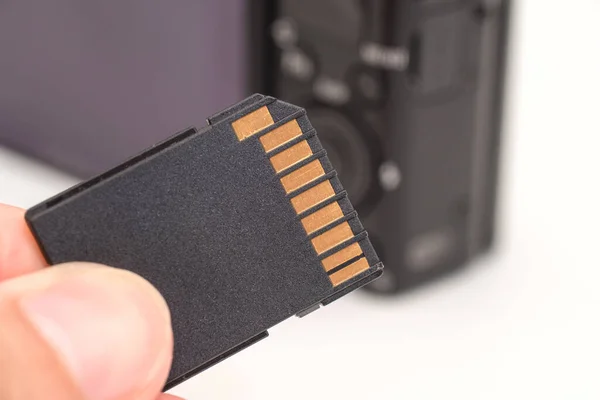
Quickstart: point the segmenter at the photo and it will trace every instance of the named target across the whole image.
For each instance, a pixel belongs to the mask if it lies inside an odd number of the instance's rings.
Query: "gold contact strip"
[[[267,153],[287,143],[297,137],[302,135],[302,131],[296,119],[294,119],[261,136],[260,141],[264,149]]]
[[[317,253],[321,254],[346,241],[352,238],[354,235],[350,226],[347,222],[343,222],[320,235],[312,239],[311,242]]]
[[[267,107],[264,106],[233,122],[232,127],[239,141],[243,140],[273,125],[274,121]],[[328,179],[290,199],[297,214],[303,213],[335,195],[335,191]],[[281,183],[288,194],[325,175],[323,167],[319,160],[315,160],[281,178]],[[296,119],[294,119],[261,136],[260,141],[266,153],[270,152],[302,135],[302,131]],[[277,174],[314,155],[307,141],[304,140],[271,157],[270,161]],[[335,202],[312,213],[301,220],[303,227],[309,235],[344,217],[339,203]],[[317,253],[321,254],[341,244],[353,237],[353,232],[348,222],[344,222],[310,240]],[[348,261],[363,254],[359,244],[353,243],[322,260],[323,269],[328,272]],[[363,257],[329,276],[333,285],[337,286],[356,276],[369,268],[367,260]]]
[[[285,170],[291,167],[301,161],[313,155],[313,153],[307,141],[304,140],[285,150],[277,154],[270,158],[271,163],[277,173]]]
[[[281,181],[287,194],[288,194],[304,186],[322,176],[326,174],[320,161],[317,159],[301,167],[282,178]]]
[[[342,218],[343,216],[343,212],[341,208],[337,202],[334,202],[307,216],[301,220],[301,222],[307,234],[309,235],[317,231]]]
[[[350,260],[363,254],[363,251],[358,243],[354,243],[329,256],[322,260],[323,267],[327,272]]]
[[[334,189],[329,181],[324,181],[292,198],[291,202],[297,214],[300,214],[319,204],[335,195]]]
[[[365,271],[369,269],[369,265],[365,257],[363,257],[355,262],[340,270],[334,273],[329,276],[331,281],[334,286],[337,286],[356,276]]]
[[[241,141],[274,124],[273,119],[266,105],[240,118],[232,123],[232,127],[238,138]]]

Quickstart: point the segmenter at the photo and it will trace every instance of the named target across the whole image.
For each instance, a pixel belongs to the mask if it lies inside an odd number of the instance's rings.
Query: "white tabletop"
[[[596,0],[528,0],[517,7],[510,100],[502,170],[500,245],[495,253],[478,260],[463,272],[406,296],[380,300],[359,291],[302,319],[291,319],[270,330],[270,337],[176,388],[173,393],[196,399],[383,399],[600,399],[600,257],[599,253],[600,195],[600,23],[600,3]],[[0,202],[28,207],[76,183],[73,178],[0,147]]]

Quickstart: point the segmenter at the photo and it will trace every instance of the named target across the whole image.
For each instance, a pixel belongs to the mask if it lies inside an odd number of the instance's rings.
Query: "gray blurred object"
[[[190,125],[203,126],[205,117],[245,96],[247,19],[244,0],[181,0],[176,2],[156,0],[0,0],[0,143],[40,158],[81,177],[86,177],[99,172]]]

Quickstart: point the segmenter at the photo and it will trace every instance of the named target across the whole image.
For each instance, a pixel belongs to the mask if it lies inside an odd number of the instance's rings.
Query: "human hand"
[[[0,400],[34,400],[38,399],[79,400],[175,400],[173,396],[161,394],[171,364],[173,343],[169,310],[159,293],[145,280],[130,272],[90,263],[72,263],[46,268],[44,260],[24,221],[24,210],[0,204]]]

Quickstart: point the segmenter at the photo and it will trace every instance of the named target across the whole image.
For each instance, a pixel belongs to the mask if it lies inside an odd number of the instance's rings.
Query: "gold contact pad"
[[[338,271],[334,273],[329,276],[331,281],[334,286],[337,286],[341,284],[363,272],[369,269],[369,265],[366,259],[364,257]]]
[[[271,163],[277,173],[289,168],[301,161],[311,156],[313,153],[307,141],[304,140],[289,148],[281,152],[270,158]]]
[[[328,181],[324,181],[292,198],[291,202],[297,214],[299,214],[313,207],[334,196],[335,192],[330,182]]]
[[[363,251],[358,243],[354,243],[329,256],[322,260],[323,267],[327,272],[348,261],[363,254]]]
[[[302,135],[302,132],[297,120],[292,120],[277,128],[272,131],[267,133],[260,137],[260,141],[265,151],[269,152],[279,147],[297,137]]]
[[[241,141],[270,126],[274,124],[273,119],[267,107],[264,106],[233,122],[232,127],[239,140]]]
[[[337,202],[334,202],[309,215],[301,220],[301,222],[307,234],[311,234],[316,231],[327,226],[337,220],[341,219],[343,216],[343,212],[341,208]]]
[[[354,235],[350,226],[347,221],[342,223],[338,225],[318,236],[312,239],[311,242],[317,253],[321,254],[334,247],[352,238]]]
[[[281,178],[281,183],[288,194],[304,186],[325,174],[325,172],[320,161],[319,160],[315,160]]]

